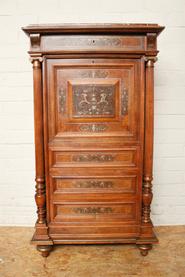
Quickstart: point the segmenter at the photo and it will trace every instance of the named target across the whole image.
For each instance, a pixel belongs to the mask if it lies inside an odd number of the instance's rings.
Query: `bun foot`
[[[139,251],[140,249],[140,254],[143,256],[147,256],[148,255],[148,251],[152,249],[152,244],[140,244],[142,245],[138,245]]]
[[[52,250],[53,246],[51,245],[37,245],[37,249],[41,254],[43,257],[48,257],[48,256]]]

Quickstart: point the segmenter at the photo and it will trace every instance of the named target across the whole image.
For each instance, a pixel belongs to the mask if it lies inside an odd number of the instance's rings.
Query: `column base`
[[[37,247],[36,247],[39,252],[40,252],[43,257],[48,257],[53,248],[53,245],[37,245]]]
[[[139,244],[141,245],[137,245],[139,249],[142,256],[147,256],[148,255],[148,251],[152,249],[153,245],[152,247],[152,244]]]

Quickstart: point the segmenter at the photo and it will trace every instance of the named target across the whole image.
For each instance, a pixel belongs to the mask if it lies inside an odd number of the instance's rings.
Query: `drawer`
[[[99,152],[91,151],[75,151],[67,152],[53,151],[52,156],[52,165],[50,166],[59,167],[63,167],[67,166],[80,167],[82,166],[89,167],[95,166],[99,168],[100,164],[104,166],[123,166],[136,167],[138,162],[138,153],[137,148],[130,148],[126,149],[117,151],[97,151]]]
[[[76,179],[70,178],[56,178],[58,177],[51,178],[51,180],[54,192],[59,194],[70,193],[80,193],[78,194],[85,193],[91,193],[95,192],[100,193],[111,193],[115,192],[120,193],[135,193],[136,191],[137,176],[136,175],[133,175],[129,176],[125,176],[117,178],[80,178]]]
[[[108,222],[119,222],[131,220],[135,220],[136,218],[136,203],[134,202],[132,203],[113,203],[99,204],[95,203],[87,204],[78,203],[64,204],[55,204],[54,207],[54,214],[53,221],[56,222],[103,222],[101,221]]]
[[[109,202],[112,201],[117,202],[122,200],[126,197],[130,199],[135,199],[136,195],[137,187],[137,178],[136,174],[131,176],[125,176],[121,178],[82,178],[75,179],[69,178],[51,178],[51,185],[53,193],[52,199],[54,203],[61,202],[73,202],[78,201],[82,202],[105,201]]]
[[[80,178],[76,179],[68,178],[57,178],[55,177],[50,180],[53,193],[52,199],[54,203],[76,202],[77,201],[84,203],[85,202],[92,202],[94,201],[99,202],[103,201],[112,202],[117,202],[127,199],[131,199],[136,200],[136,193],[138,190],[137,175],[133,175],[129,176],[126,176],[118,178]]]
[[[134,51],[138,50],[143,51],[145,48],[145,36],[131,36],[121,35],[123,36],[115,35],[110,36],[104,35],[73,35],[69,36],[61,35],[53,35],[52,38],[49,34],[41,37],[41,48],[43,52],[54,51],[62,51],[60,50],[67,51],[88,51],[86,50],[93,52],[94,50],[105,51],[103,52],[110,51]]]

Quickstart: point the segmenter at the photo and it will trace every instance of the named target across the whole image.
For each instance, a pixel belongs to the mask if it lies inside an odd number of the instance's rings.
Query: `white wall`
[[[155,93],[155,131],[154,176],[154,199],[152,207],[152,215],[155,225],[185,224],[185,0],[179,0],[126,0],[51,0],[33,1],[19,0],[0,0],[0,172],[0,225],[33,225],[36,218],[34,198],[34,158],[33,135],[32,70],[27,53],[28,47],[28,39],[21,30],[22,26],[35,23],[90,22],[129,22],[158,23],[167,27],[159,37],[158,46],[160,50],[159,60],[156,64]]]

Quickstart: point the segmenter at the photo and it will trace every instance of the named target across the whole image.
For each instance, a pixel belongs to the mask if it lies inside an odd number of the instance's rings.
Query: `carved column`
[[[42,58],[40,57],[35,57],[37,58],[32,58],[33,70],[34,97],[34,110],[35,132],[35,157],[36,179],[35,177],[36,185],[36,190],[35,199],[37,206],[37,210],[38,218],[37,223],[40,224],[44,224],[46,221],[46,210],[45,206],[46,202],[45,183],[44,160],[44,154],[43,131],[43,117],[42,84],[42,71],[41,67],[42,63]]]

